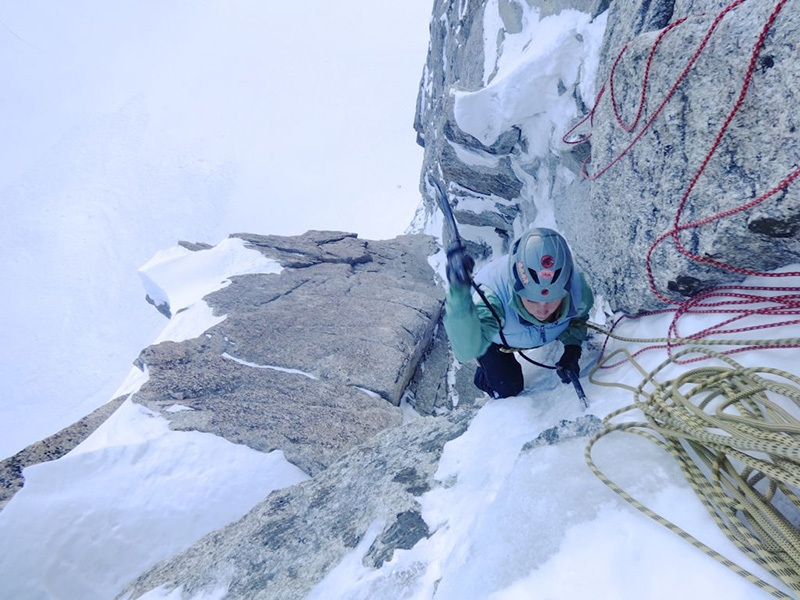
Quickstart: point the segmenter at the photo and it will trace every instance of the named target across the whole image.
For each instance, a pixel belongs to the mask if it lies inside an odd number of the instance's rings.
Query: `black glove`
[[[566,384],[571,382],[571,373],[576,379],[580,374],[579,360],[581,355],[582,349],[580,345],[565,345],[563,355],[556,364],[556,372],[562,382]]]
[[[470,287],[472,271],[475,263],[472,257],[467,253],[461,244],[454,244],[447,252],[447,258],[446,273],[449,283],[454,286]]]

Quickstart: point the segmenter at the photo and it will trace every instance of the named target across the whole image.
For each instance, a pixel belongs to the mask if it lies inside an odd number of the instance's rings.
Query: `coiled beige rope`
[[[592,458],[592,448],[603,436],[619,431],[634,433],[652,441],[672,455],[697,495],[723,532],[749,557],[783,582],[800,598],[800,473],[800,378],[780,370],[766,367],[746,368],[724,354],[696,345],[676,352],[651,372],[646,372],[626,350],[618,350],[604,359],[603,363],[623,353],[644,376],[638,387],[595,380],[599,365],[589,374],[592,383],[630,390],[634,396],[634,403],[605,417],[606,430],[591,438],[585,452],[586,463],[604,483],[635,507],[776,598],[792,597],[726,558],[636,500],[601,471]],[[687,371],[672,379],[659,382],[658,377],[680,357],[699,353],[722,362],[722,366],[707,366]],[[672,340],[671,343],[760,345],[758,341],[704,340]],[[618,416],[638,410],[645,416],[645,421],[613,423]],[[763,346],[797,345],[798,339],[764,341]],[[667,341],[624,338],[636,342]]]

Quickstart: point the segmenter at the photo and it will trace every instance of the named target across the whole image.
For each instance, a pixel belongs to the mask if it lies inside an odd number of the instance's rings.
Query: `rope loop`
[[[628,389],[634,396],[634,403],[612,413],[605,418],[606,429],[592,438],[586,448],[585,459],[592,471],[608,486],[633,506],[777,599],[792,597],[718,553],[676,525],[644,505],[619,486],[598,467],[591,452],[600,439],[615,432],[633,433],[651,441],[673,457],[689,483],[721,530],[746,555],[781,581],[796,594],[800,593],[800,531],[796,524],[800,518],[800,377],[777,369],[744,367],[729,357],[704,346],[692,346],[683,349],[647,373],[628,352],[628,359],[644,376],[638,387],[596,380],[597,367],[589,375],[594,384]],[[659,379],[680,357],[700,353],[720,364],[693,369],[670,379]],[[641,413],[645,419],[632,422],[616,422],[617,418],[632,412]]]

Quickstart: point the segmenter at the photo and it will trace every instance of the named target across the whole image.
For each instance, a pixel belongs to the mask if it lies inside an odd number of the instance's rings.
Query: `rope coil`
[[[637,387],[595,380],[600,364],[589,375],[594,384],[628,389],[634,396],[634,403],[608,415],[604,421],[606,429],[591,439],[585,451],[586,462],[599,479],[636,508],[776,598],[792,597],[726,558],[634,498],[607,476],[595,463],[591,450],[600,439],[614,432],[634,433],[651,441],[675,458],[691,487],[724,534],[750,558],[784,583],[800,597],[800,409],[800,377],[774,368],[746,368],[727,356],[705,347],[693,346],[677,352],[648,374],[624,348],[606,356],[606,362],[617,354],[624,353],[644,378]],[[692,369],[664,382],[657,378],[680,357],[694,353],[704,354],[725,364]],[[638,410],[645,416],[643,421],[615,423],[617,417]]]

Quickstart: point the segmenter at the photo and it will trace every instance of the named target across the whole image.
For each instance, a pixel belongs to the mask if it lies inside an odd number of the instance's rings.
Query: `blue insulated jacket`
[[[526,311],[517,295],[513,293],[509,279],[507,255],[503,255],[484,266],[476,275],[474,279],[484,293],[501,320],[503,336],[510,347],[522,349],[535,348],[558,339],[565,345],[579,345],[586,339],[588,314],[593,304],[593,295],[582,274],[576,270],[572,278],[569,291],[561,307],[561,313],[555,321],[545,323],[538,320]],[[499,325],[489,309],[476,293],[472,298],[468,287],[451,287],[446,300],[444,323],[456,358],[462,362],[481,357],[492,343],[503,345]]]

